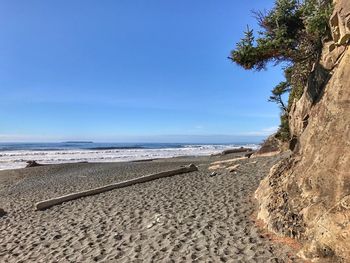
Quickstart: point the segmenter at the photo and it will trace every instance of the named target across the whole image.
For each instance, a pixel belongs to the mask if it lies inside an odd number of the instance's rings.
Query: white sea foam
[[[117,162],[139,160],[158,158],[165,158],[181,156],[200,156],[220,153],[221,152],[226,149],[238,148],[242,146],[255,149],[260,146],[251,143],[250,145],[187,145],[181,148],[142,149],[119,149],[97,150],[68,150],[46,151],[21,150],[15,151],[4,151],[0,152],[0,170],[12,169],[16,169],[25,167],[27,161],[34,160],[39,163],[46,164],[71,163],[80,162]]]

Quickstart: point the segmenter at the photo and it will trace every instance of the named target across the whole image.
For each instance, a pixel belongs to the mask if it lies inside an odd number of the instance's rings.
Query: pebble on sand
[[[4,216],[6,213],[1,207],[0,210],[0,217]]]

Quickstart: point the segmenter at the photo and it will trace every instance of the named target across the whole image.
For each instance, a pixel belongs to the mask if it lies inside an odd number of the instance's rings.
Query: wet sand
[[[271,242],[257,227],[253,215],[256,205],[252,197],[260,181],[267,173],[269,169],[280,157],[263,157],[236,161],[240,165],[234,173],[224,169],[217,170],[218,174],[212,177],[208,176],[213,172],[207,169],[212,162],[232,158],[240,154],[210,157],[187,157],[148,161],[147,162],[62,164],[7,171],[0,171],[0,205],[8,214],[0,218],[0,262],[299,262],[289,247]],[[84,190],[153,173],[176,168],[193,162],[199,167],[199,171],[170,177],[107,192],[64,203],[43,211],[35,211],[34,204],[40,201],[77,191]]]

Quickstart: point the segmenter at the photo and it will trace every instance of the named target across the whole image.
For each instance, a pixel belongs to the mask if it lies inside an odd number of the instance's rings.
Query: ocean
[[[51,143],[0,143],[0,170],[24,168],[28,160],[34,160],[43,164],[72,163],[77,162],[115,162],[139,160],[158,158],[165,158],[181,156],[201,156],[219,153],[224,150],[242,147],[247,147],[255,149],[260,145],[250,143],[242,144],[192,144],[170,143],[99,143],[91,142],[69,141],[71,142]]]

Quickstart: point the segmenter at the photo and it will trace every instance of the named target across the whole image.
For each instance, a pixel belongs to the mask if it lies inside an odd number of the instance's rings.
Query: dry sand
[[[0,172],[0,205],[8,214],[0,218],[0,262],[298,262],[289,247],[274,243],[262,235],[255,223],[252,214],[256,209],[256,204],[252,200],[253,193],[271,166],[278,160],[279,156],[258,158],[237,161],[240,165],[236,173],[231,173],[226,169],[218,170],[218,175],[211,177],[208,168],[211,162],[232,158],[238,154],[221,157],[177,158],[144,162],[92,164],[63,164]],[[198,166],[200,171],[157,180],[72,201],[56,206],[44,211],[35,211],[34,204],[39,201],[75,191],[82,190],[178,167],[194,162]]]

